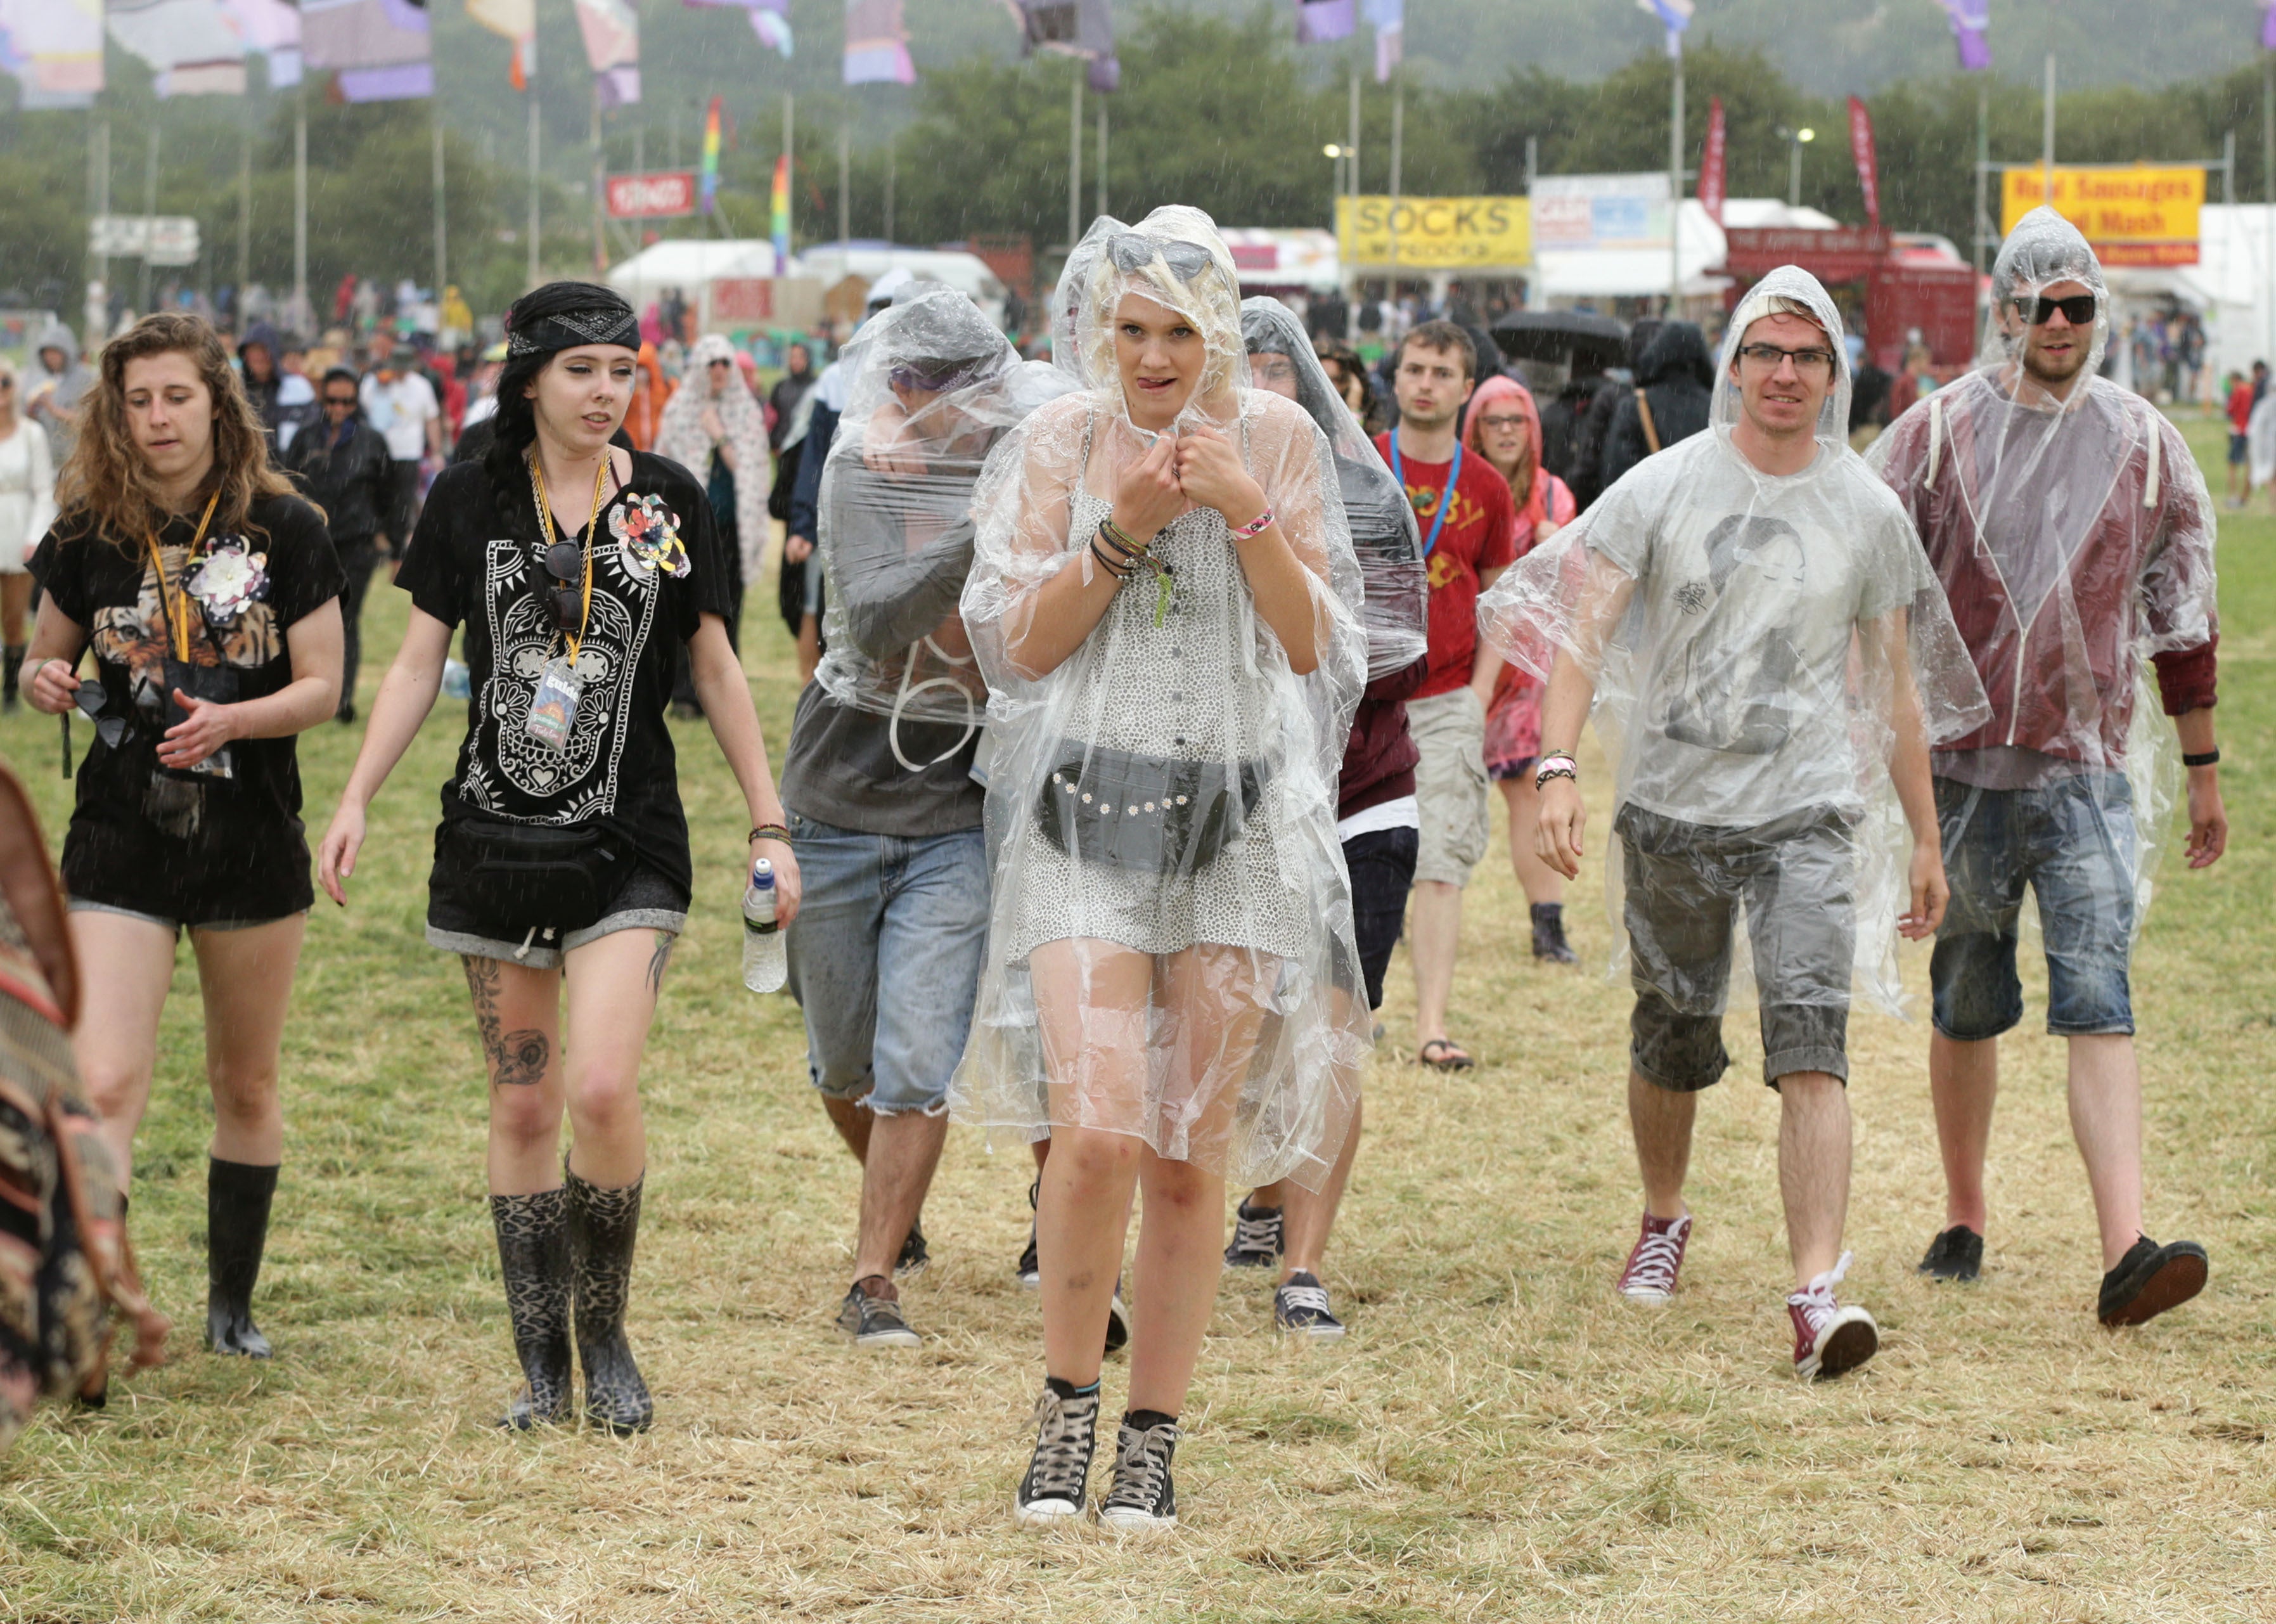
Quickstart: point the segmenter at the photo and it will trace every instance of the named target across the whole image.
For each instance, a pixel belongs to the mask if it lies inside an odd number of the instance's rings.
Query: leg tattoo
[[[655,934],[655,947],[647,971],[647,979],[653,998],[660,998],[661,984],[676,941],[675,933],[658,930]]]
[[[482,1046],[493,1073],[496,1086],[535,1085],[542,1081],[550,1060],[550,1043],[544,1032],[532,1028],[504,1032],[497,1004],[503,973],[496,960],[465,954],[462,958]]]

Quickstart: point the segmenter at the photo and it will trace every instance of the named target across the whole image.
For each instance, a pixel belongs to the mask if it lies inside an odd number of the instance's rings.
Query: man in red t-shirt
[[[1474,1058],[1447,1036],[1446,1013],[1459,937],[1462,890],[1490,844],[1489,795],[1483,747],[1485,715],[1497,661],[1483,656],[1476,633],[1476,599],[1515,558],[1514,513],[1506,482],[1483,459],[1465,458],[1457,436],[1461,410],[1475,387],[1475,351],[1468,333],[1450,322],[1434,321],[1416,326],[1403,339],[1393,379],[1400,414],[1398,427],[1375,442],[1415,507],[1424,543],[1429,581],[1428,675],[1407,705],[1411,733],[1422,755],[1415,771],[1419,837],[1410,946],[1417,985],[1416,1034],[1421,1061],[1448,1071],[1470,1067]]]
[[[2256,398],[2252,383],[2234,370],[2228,376],[2228,391],[2225,410],[2231,428],[2228,448],[2229,507],[2243,508],[2250,495],[2248,429]]]

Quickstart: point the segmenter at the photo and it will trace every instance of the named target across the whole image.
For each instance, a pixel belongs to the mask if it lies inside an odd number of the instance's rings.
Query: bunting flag
[[[1869,225],[1877,231],[1881,224],[1878,177],[1878,162],[1873,128],[1869,112],[1862,99],[1853,95],[1847,99],[1852,148]]]
[[[307,67],[335,72],[338,98],[349,102],[421,98],[434,95],[429,21],[425,7],[415,0],[301,0],[303,61]]]
[[[222,11],[218,0],[109,0],[107,22],[110,37],[128,52],[148,64],[156,72],[156,93],[160,99],[192,95],[243,95],[247,87],[244,41]]]
[[[1119,89],[1119,73],[1110,0],[1006,0],[1022,29],[1022,55],[1031,56],[1039,51],[1075,57],[1089,62],[1088,87],[1104,94]]]
[[[18,80],[20,107],[28,110],[88,109],[104,87],[103,0],[0,0],[0,67]]]
[[[510,81],[516,91],[526,91],[535,74],[535,0],[467,0],[467,14],[472,21],[512,42],[513,49],[510,69]]]
[[[1710,218],[1718,226],[1722,225],[1726,192],[1726,156],[1727,140],[1725,111],[1719,95],[1711,99],[1710,115],[1697,188],[1697,198]]]
[[[1351,37],[1357,25],[1356,0],[1296,0],[1296,36],[1299,45],[1325,43]]]
[[[1964,71],[1985,71],[1992,65],[1988,42],[1990,0],[1940,0],[1947,12],[1957,48],[1961,69]]]
[[[1365,0],[1365,13],[1375,32],[1375,78],[1378,84],[1388,82],[1393,72],[1403,59],[1403,19],[1404,0]]]
[[[611,109],[638,102],[641,99],[639,59],[638,14],[633,0],[574,0],[574,7],[589,65],[596,77],[603,109]]]
[[[787,154],[778,157],[774,169],[770,195],[770,232],[778,275],[787,269],[791,249],[791,159]]]
[[[788,0],[682,0],[686,6],[696,9],[732,9],[744,11],[762,43],[775,50],[786,61],[793,57],[793,43]]]
[[[1681,40],[1694,12],[1694,0],[1635,0],[1638,8],[1658,18],[1666,30],[1666,44],[1669,56],[1673,57],[1680,55]]]
[[[708,106],[700,160],[699,182],[699,209],[703,215],[711,215],[715,209],[722,140],[722,97],[714,95]]]
[[[907,49],[903,0],[845,0],[845,35],[842,82],[847,86],[871,83],[914,84],[915,71]]]
[[[292,87],[301,79],[300,16],[298,8],[287,0],[221,0],[224,19],[236,30],[249,53],[259,52],[266,59],[268,83],[271,89]]]

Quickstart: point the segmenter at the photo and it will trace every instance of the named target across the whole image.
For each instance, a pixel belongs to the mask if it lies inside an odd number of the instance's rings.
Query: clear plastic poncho
[[[1854,922],[1829,919],[1828,951],[1847,941],[1851,963],[1820,965],[1800,983],[1783,976],[1777,1001],[1847,1005],[1854,990],[1900,1011],[1895,922],[1908,907],[1910,839],[1888,770],[1901,733],[1948,741],[1983,723],[1984,696],[1910,524],[1887,489],[1846,443],[1852,374],[1839,313],[1815,277],[1790,265],[1771,273],[1742,300],[1725,333],[1709,429],[1638,463],[1576,520],[1510,568],[1479,603],[1480,633],[1498,653],[1544,681],[1560,654],[1574,658],[1595,680],[1593,719],[1615,774],[1615,839],[1604,840],[1616,974],[1626,946],[1633,981],[1688,1015],[1721,1014],[1726,994],[1722,976],[1652,932],[1650,906],[1631,907],[1622,870],[1628,841],[1693,850],[1703,893],[1735,907],[1755,893],[1762,871],[1743,858],[1714,856],[1716,831],[1753,830],[1780,841],[1779,882],[1852,905]],[[1781,477],[1760,473],[1733,442],[1744,404],[1734,365],[1750,324],[1778,311],[1805,315],[1823,330],[1836,368],[1816,426],[1817,456],[1803,472]],[[1733,986],[1755,982],[1762,920],[1733,933]]]
[[[961,612],[991,690],[989,823],[995,862],[990,937],[970,1042],[949,1094],[955,1119],[1025,1142],[1074,1126],[1136,1135],[1156,1152],[1243,1183],[1324,1180],[1347,1135],[1370,1032],[1335,819],[1337,774],[1368,666],[1359,572],[1327,438],[1294,403],[1249,387],[1233,260],[1207,215],[1169,207],[1133,228],[1103,219],[1086,239],[1088,272],[1069,333],[1085,388],[1028,416],[992,452],[973,504],[979,536]],[[1256,601],[1223,515],[1196,506],[1150,543],[1174,583],[1165,608],[1156,576],[1134,573],[1081,643],[1054,664],[1030,652],[1064,610],[1050,590],[1063,571],[1096,570],[1089,548],[1124,469],[1157,438],[1132,422],[1118,368],[1114,316],[1131,296],[1178,314],[1204,339],[1205,363],[1172,432],[1211,425],[1238,449],[1299,565],[1316,670],[1301,677]]]
[[[1243,338],[1249,356],[1284,356],[1294,374],[1294,398],[1326,436],[1362,578],[1364,626],[1368,643],[1368,679],[1371,682],[1405,670],[1427,653],[1427,572],[1415,511],[1368,436],[1326,376],[1295,314],[1276,299],[1257,295],[1240,305]]]
[[[949,724],[967,732],[941,759],[954,755],[984,721],[988,693],[957,608],[973,558],[972,495],[990,452],[1005,432],[1043,402],[1070,392],[1074,383],[1051,365],[1020,360],[1009,341],[963,292],[935,285],[873,315],[844,353],[845,405],[823,470],[817,505],[818,549],[826,574],[825,653],[816,677],[838,702],[893,718],[889,735],[895,755],[912,771],[927,765],[905,755],[899,732],[901,720]]]
[[[2120,893],[2091,899],[2106,928],[2138,932],[2180,783],[2177,741],[2150,682],[2153,671],[2172,708],[2211,699],[2216,630],[2215,506],[2185,440],[2151,402],[2098,375],[2110,330],[2108,291],[2091,248],[2069,223],[2044,207],[2029,213],[2005,241],[1992,271],[1995,317],[1989,363],[1916,404],[1873,444],[1868,460],[1897,493],[1920,535],[1991,702],[1984,725],[1945,742],[1935,756],[1949,850],[1958,846],[1986,791],[2061,791],[2075,808],[2076,839],[2103,845],[2120,862]],[[2097,310],[2068,394],[2060,398],[2025,365],[2026,323],[2014,309],[2065,284],[2093,293]],[[1946,928],[2016,930],[2014,909],[1996,920],[1954,919]]]

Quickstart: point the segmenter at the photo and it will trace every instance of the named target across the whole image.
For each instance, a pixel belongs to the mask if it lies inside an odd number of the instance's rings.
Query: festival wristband
[[[1535,780],[1536,790],[1542,788],[1550,778],[1561,777],[1572,780],[1577,785],[1577,765],[1570,755],[1553,755],[1543,757],[1537,767]]]
[[[2209,751],[2195,754],[2184,753],[2181,757],[2182,764],[2187,768],[2196,768],[2217,765],[2220,759],[2220,751],[2217,747]]]
[[[762,823],[752,828],[746,841],[754,842],[762,839],[778,840],[786,845],[792,844],[791,831],[784,825],[778,823]]]
[[[1247,524],[1232,529],[1231,537],[1236,543],[1245,542],[1260,535],[1276,522],[1274,512],[1268,506],[1258,517]]]

